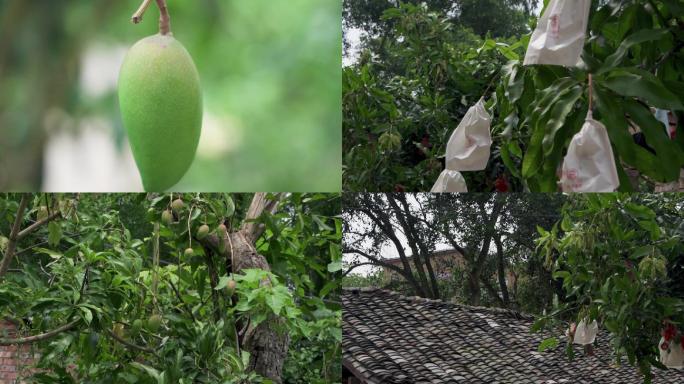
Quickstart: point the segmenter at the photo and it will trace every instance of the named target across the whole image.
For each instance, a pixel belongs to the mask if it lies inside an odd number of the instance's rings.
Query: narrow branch
[[[132,343],[120,337],[110,330],[107,330],[108,335],[118,342],[132,349],[135,349],[144,352],[148,353],[155,354],[154,350],[150,348],[143,347]]]
[[[17,238],[21,239],[28,235],[43,225],[61,216],[61,211],[56,211],[47,217],[35,222],[28,227],[24,229],[19,232]]]
[[[14,255],[22,221],[24,216],[24,212],[28,203],[29,198],[29,194],[23,194],[17,212],[15,220],[12,227],[10,235],[5,254],[0,264],[0,279],[4,276],[9,268]]]
[[[265,226],[262,224],[255,221],[265,212],[272,214],[277,210],[279,203],[283,196],[283,194],[276,194],[275,199],[269,199],[267,193],[256,193],[253,198],[248,209],[242,229],[243,232],[251,242],[255,242],[265,230]]]
[[[182,297],[180,293],[176,287],[170,279],[166,280],[172,288],[177,298],[180,302],[183,307],[193,320],[193,322],[197,322],[197,319],[196,319],[192,310],[188,305],[182,298]]]
[[[81,320],[79,319],[71,322],[63,326],[51,331],[41,334],[33,336],[26,337],[13,339],[0,339],[0,345],[12,345],[27,344],[44,340],[54,337],[61,333],[69,330],[75,327],[79,324]]]
[[[143,2],[137,11],[133,14],[132,19],[132,23],[136,24],[140,23],[143,19],[143,16],[147,9],[149,7],[153,0],[144,0]]]

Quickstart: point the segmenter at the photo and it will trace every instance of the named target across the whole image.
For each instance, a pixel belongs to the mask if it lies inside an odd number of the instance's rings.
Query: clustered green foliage
[[[443,167],[442,158],[448,137],[467,109],[484,95],[493,118],[492,131],[494,142],[488,167],[484,171],[464,173],[470,191],[493,191],[496,179],[506,179],[506,190],[557,192],[557,172],[572,137],[580,129],[588,110],[588,74],[593,74],[595,118],[606,125],[617,160],[622,192],[634,189],[621,165],[636,168],[644,177],[636,188],[647,189],[655,183],[676,180],[684,163],[684,136],[681,123],[675,140],[669,140],[661,123],[655,119],[649,108],[654,107],[674,111],[680,122],[684,120],[684,8],[678,0],[625,0],[621,1],[594,1],[591,8],[588,33],[583,53],[584,65],[578,69],[544,65],[522,67],[522,60],[531,35],[514,38],[480,38],[468,33],[458,21],[448,16],[451,8],[433,9],[407,4],[385,10],[383,20],[394,20],[385,33],[367,39],[358,62],[343,71],[344,182],[347,190],[394,190],[428,191]],[[641,128],[647,147],[637,144],[630,131],[632,125]]]
[[[341,309],[338,300],[341,231],[339,195],[313,194],[291,194],[283,198],[277,214],[264,214],[258,219],[267,229],[254,247],[269,261],[271,272],[253,268],[232,274],[230,261],[219,257],[194,237],[200,227],[207,225],[211,235],[240,226],[252,195],[206,194],[161,195],[129,194],[83,195],[35,195],[23,225],[27,227],[46,206],[49,212],[60,209],[64,217],[43,227],[20,242],[16,259],[9,273],[0,280],[0,317],[18,321],[20,335],[39,334],[78,319],[77,327],[35,345],[35,350],[43,353],[36,363],[37,372],[26,382],[41,383],[269,383],[248,368],[249,355],[242,346],[245,326],[257,324],[271,315],[283,319],[281,332],[289,332],[291,339],[290,353],[285,363],[284,383],[312,382],[309,377],[319,377],[318,383],[331,383],[340,381]],[[16,214],[20,195],[9,194],[0,197],[0,233],[7,234]],[[153,268],[154,226],[159,225],[159,269]],[[168,223],[159,223],[163,211],[171,211],[172,217]],[[146,350],[142,351],[116,341],[113,335]],[[8,239],[2,236],[0,247],[3,251]]]
[[[345,169],[343,182],[347,190],[385,191],[389,190],[428,191],[443,168],[443,159],[447,141],[451,132],[470,106],[479,100],[495,81],[501,68],[508,59],[518,58],[516,52],[524,45],[513,38],[504,39],[498,44],[490,39],[481,37],[454,21],[442,10],[431,11],[426,5],[403,4],[399,7],[385,10],[381,20],[392,22],[391,27],[380,35],[368,38],[357,62],[343,70],[343,148]],[[496,152],[487,176],[470,173],[465,176],[474,190],[491,190],[495,178],[505,170]]]
[[[559,322],[577,322],[583,319],[597,320],[602,328],[609,332],[617,361],[626,356],[630,364],[637,365],[645,376],[645,382],[649,382],[652,366],[664,368],[658,361],[660,336],[667,323],[680,329],[684,328],[684,293],[682,276],[684,272],[684,194],[662,195],[598,194],[574,196],[564,208],[563,219],[551,228],[539,228],[538,249],[556,279],[562,282],[563,293],[557,297],[555,306],[535,323],[533,330]],[[572,356],[572,349],[568,346],[567,352]]]
[[[651,181],[663,182],[677,180],[684,162],[684,140],[681,123],[675,140],[668,140],[664,125],[657,120],[648,108],[654,107],[674,111],[684,122],[684,50],[684,7],[676,0],[633,0],[612,2],[594,2],[590,13],[588,37],[582,56],[585,64],[579,68],[566,68],[546,65],[523,67],[520,60],[510,61],[502,70],[502,80],[491,100],[492,110],[496,116],[492,130],[497,137],[499,151],[508,171],[530,191],[557,192],[557,170],[573,135],[579,131],[587,113],[589,102],[588,74],[593,74],[595,117],[607,127],[617,165],[624,164],[635,168]],[[629,132],[632,125],[639,127],[649,148],[638,145]],[[634,189],[622,167],[618,166],[621,191],[630,191]]]

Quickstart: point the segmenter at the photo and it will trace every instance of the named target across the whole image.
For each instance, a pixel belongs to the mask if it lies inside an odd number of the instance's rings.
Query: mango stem
[[[157,5],[160,10],[159,31],[161,35],[166,35],[170,34],[170,18],[168,10],[166,3],[166,0],[156,0]],[[151,4],[153,0],[144,0],[136,12],[132,15],[132,23],[137,24],[141,22],[144,14],[148,8]]]
[[[166,0],[156,0],[158,6],[160,10],[159,30],[161,35],[166,35],[170,34],[170,17],[168,11],[167,5],[166,4]]]
[[[144,14],[147,9],[152,2],[152,0],[144,0],[140,7],[138,9],[133,15],[132,17],[132,21],[135,25],[141,22]]]

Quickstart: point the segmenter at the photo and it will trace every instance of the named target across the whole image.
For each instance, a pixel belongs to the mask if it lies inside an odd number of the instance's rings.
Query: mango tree
[[[0,334],[0,345],[31,345],[40,355],[28,381],[39,383],[165,383],[334,382],[339,380],[340,332],[340,306],[336,299],[339,283],[341,226],[338,195],[199,194],[9,195],[0,198],[0,249],[4,253],[0,267],[0,317],[17,324],[18,335]]]
[[[659,359],[660,352],[679,346],[684,340],[684,214],[684,196],[676,194],[643,195],[615,194],[574,195],[565,206],[562,219],[551,228],[539,228],[538,250],[556,279],[562,283],[563,292],[555,297],[555,307],[539,318],[532,330],[560,323],[568,330],[568,323],[577,323],[584,319],[597,320],[603,330],[610,333],[612,347],[618,362],[624,359],[640,368],[646,382],[650,382],[651,367],[665,368]],[[544,342],[544,346],[558,345],[558,338]],[[568,342],[567,351],[571,358],[573,351]],[[662,335],[666,343],[660,341]]]

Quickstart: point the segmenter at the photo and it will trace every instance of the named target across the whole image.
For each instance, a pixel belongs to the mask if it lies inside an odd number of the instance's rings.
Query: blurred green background
[[[202,136],[195,161],[186,175],[173,189],[183,191],[341,191],[341,0],[168,0],[173,34],[189,51],[199,69],[204,97],[204,119]],[[125,136],[119,113],[116,86],[119,69],[128,48],[141,38],[157,33],[159,11],[153,3],[140,25],[131,24],[130,18],[142,0],[0,0],[0,190],[97,191],[134,191],[142,188]]]

